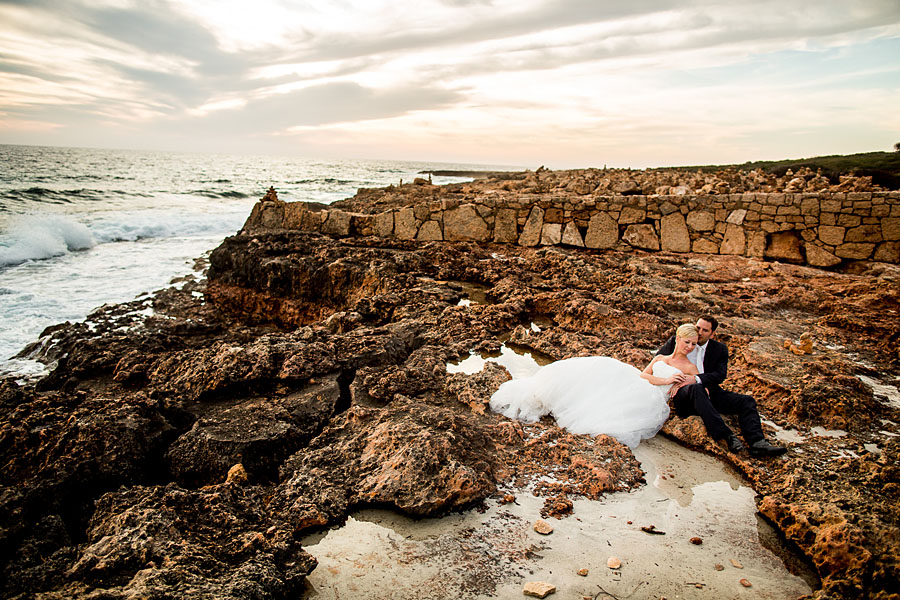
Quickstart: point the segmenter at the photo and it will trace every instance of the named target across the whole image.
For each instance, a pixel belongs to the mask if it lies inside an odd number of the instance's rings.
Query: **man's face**
[[[696,324],[697,329],[699,334],[698,345],[705,345],[709,339],[713,336],[713,331],[711,323],[703,319],[699,319]]]

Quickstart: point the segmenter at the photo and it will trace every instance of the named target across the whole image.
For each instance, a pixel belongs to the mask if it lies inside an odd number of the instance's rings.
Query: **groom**
[[[722,390],[720,386],[727,374],[728,352],[726,345],[712,339],[719,324],[714,316],[704,315],[697,320],[698,344],[692,352],[688,354],[688,359],[696,365],[700,374],[695,376],[696,382],[677,389],[673,401],[676,413],[682,418],[693,415],[700,415],[709,434],[716,441],[725,439],[729,451],[738,452],[744,449],[744,445],[725,423],[720,414],[737,414],[743,437],[749,447],[751,456],[776,456],[786,453],[786,448],[774,445],[765,440],[755,400],[751,396]],[[659,350],[657,354],[668,355],[673,353],[675,346],[674,335]]]

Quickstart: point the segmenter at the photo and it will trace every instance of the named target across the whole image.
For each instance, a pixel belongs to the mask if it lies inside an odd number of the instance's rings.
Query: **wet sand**
[[[522,489],[503,490],[516,496],[512,504],[491,498],[484,507],[438,519],[413,520],[389,511],[372,509],[356,512],[344,526],[304,539],[304,548],[318,559],[319,565],[308,579],[305,597],[323,599],[357,597],[377,599],[472,598],[521,598],[526,582],[543,581],[556,585],[558,598],[739,598],[751,593],[754,598],[789,599],[811,593],[809,582],[789,572],[780,555],[796,563],[784,548],[768,549],[778,542],[774,533],[757,515],[753,492],[739,477],[717,461],[659,436],[638,446],[635,453],[646,473],[647,485],[634,492],[613,494],[601,501],[574,500],[574,514],[564,519],[546,518],[555,530],[549,535],[541,535],[532,530],[545,500]],[[611,569],[606,565],[611,556],[621,560],[621,568]],[[665,534],[646,534],[641,527],[653,528]],[[693,536],[703,539],[699,546],[690,542]],[[589,570],[586,576],[577,575],[580,568]],[[804,576],[815,585],[808,571]],[[742,578],[753,586],[743,587]]]

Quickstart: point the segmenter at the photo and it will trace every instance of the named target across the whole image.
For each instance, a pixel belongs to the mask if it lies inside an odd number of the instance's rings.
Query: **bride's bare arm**
[[[639,375],[654,385],[665,385],[673,383],[676,381],[676,376],[672,376],[665,378],[652,375],[652,368],[655,363],[663,359],[661,356],[656,356]]]

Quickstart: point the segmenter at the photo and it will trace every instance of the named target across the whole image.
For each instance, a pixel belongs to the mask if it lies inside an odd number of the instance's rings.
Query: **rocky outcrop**
[[[449,224],[411,206],[398,207],[382,193],[373,194],[369,213],[358,194],[349,220],[328,213],[338,209],[280,204],[273,192],[254,209],[258,222],[332,222],[331,234],[261,229],[231,237],[211,254],[207,281],[188,281],[133,303],[103,307],[83,322],[54,328],[27,352],[56,365],[35,387],[4,381],[0,387],[0,575],[6,583],[0,596],[14,598],[295,597],[315,562],[298,543],[303,534],[341,522],[358,507],[379,506],[422,517],[477,505],[503,485],[526,486],[547,497],[547,514],[569,514],[572,498],[598,498],[642,484],[643,473],[630,450],[612,438],[571,435],[548,420],[525,426],[489,412],[486,401],[509,374],[495,364],[476,374],[448,373],[447,366],[472,353],[496,353],[504,343],[555,359],[600,353],[642,367],[675,326],[710,311],[724,323],[718,334],[732,349],[728,385],[756,396],[770,436],[779,428],[799,431],[786,460],[765,461],[727,453],[709,439],[698,419],[671,419],[664,430],[672,437],[734,465],[758,491],[760,509],[814,565],[822,581],[819,597],[891,597],[900,573],[896,540],[900,538],[896,441],[900,411],[888,395],[900,372],[899,271],[889,264],[857,263],[841,273],[741,256],[739,248],[764,248],[754,236],[735,233],[752,215],[739,212],[659,210],[666,234],[648,227],[649,207],[588,217],[586,232],[563,224],[565,211],[550,205],[503,213],[502,244],[494,227],[483,241],[428,241],[413,235],[378,237],[373,231],[428,220],[445,235]],[[711,235],[723,220],[731,254],[684,252],[685,230]],[[455,211],[451,228],[460,237],[481,237],[491,215],[475,208]],[[661,245],[662,254],[624,252],[619,234],[629,227]],[[566,193],[588,197],[596,187],[586,173],[566,184]],[[544,171],[539,178],[504,181],[512,192],[522,181],[544,194]],[[812,427],[845,430],[843,436],[817,437]],[[419,192],[435,199],[444,193],[423,182]],[[777,252],[795,249],[788,238]],[[826,231],[833,241],[847,231]]]

